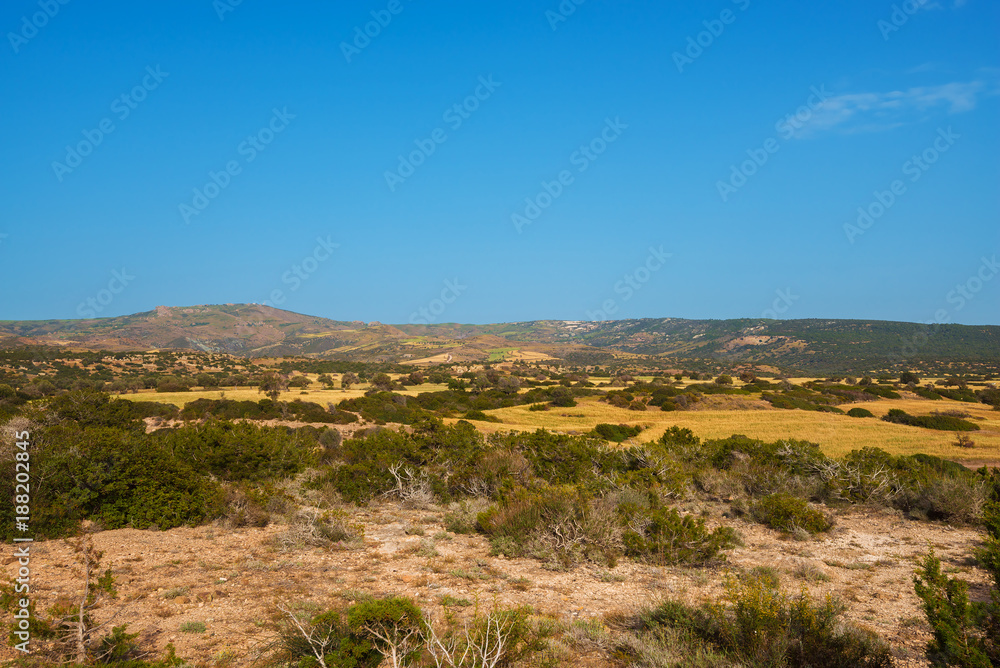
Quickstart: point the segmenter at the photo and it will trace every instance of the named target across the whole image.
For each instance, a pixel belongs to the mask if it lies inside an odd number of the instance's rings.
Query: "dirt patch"
[[[911,584],[916,561],[932,545],[947,569],[970,582],[973,597],[986,597],[988,584],[985,572],[971,565],[968,556],[982,538],[978,531],[905,520],[895,513],[855,510],[841,514],[832,532],[801,543],[754,523],[725,519],[742,534],[746,546],[730,551],[727,563],[708,568],[661,568],[624,560],[615,568],[584,566],[568,571],[547,570],[538,560],[493,557],[483,536],[446,533],[443,508],[406,509],[393,503],[349,512],[365,526],[364,547],[353,550],[313,548],[282,552],[272,540],[285,526],[232,530],[211,526],[155,532],[126,529],[96,533],[93,540],[118,578],[119,601],[95,613],[100,621],[122,607],[121,617],[151,645],[161,649],[172,642],[187,660],[210,660],[229,651],[239,657],[234,665],[249,665],[270,636],[276,603],[310,601],[322,607],[344,606],[364,595],[402,594],[410,597],[439,621],[445,616],[444,600],[460,615],[470,609],[453,602],[493,601],[508,605],[532,604],[538,613],[566,621],[648,606],[668,597],[694,602],[720,597],[724,574],[763,566],[776,569],[786,589],[794,593],[805,584],[814,595],[837,594],[848,606],[847,618],[872,629],[891,644],[899,666],[928,666],[922,655],[930,634]],[[32,558],[32,592],[40,610],[45,610],[57,597],[75,594],[79,584],[72,574],[72,552],[63,541],[35,543]],[[711,525],[725,506],[691,505],[685,509],[708,514]],[[3,561],[6,579],[13,577],[17,566],[7,545]],[[185,622],[204,622],[204,633],[181,632]],[[588,657],[587,665],[613,665],[608,657]],[[13,658],[13,649],[3,648],[0,658]]]

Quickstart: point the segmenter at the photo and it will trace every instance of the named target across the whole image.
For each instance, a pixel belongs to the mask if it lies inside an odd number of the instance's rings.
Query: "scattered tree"
[[[288,382],[287,378],[273,371],[268,371],[261,378],[258,387],[258,391],[264,394],[274,401],[277,401],[283,391],[287,390],[288,386]]]
[[[360,382],[359,376],[352,372],[345,372],[341,378],[341,386],[343,390],[349,390],[351,386]]]

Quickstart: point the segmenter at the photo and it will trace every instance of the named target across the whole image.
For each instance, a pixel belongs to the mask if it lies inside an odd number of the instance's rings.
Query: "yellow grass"
[[[671,426],[687,427],[701,438],[722,438],[737,434],[768,441],[790,438],[817,442],[827,455],[838,457],[864,447],[878,447],[894,454],[930,454],[961,462],[1000,462],[1000,413],[986,405],[945,400],[907,399],[881,400],[838,406],[845,411],[859,405],[875,414],[877,418],[854,418],[843,415],[797,410],[704,410],[664,412],[654,408],[643,412],[617,408],[598,401],[597,396],[578,400],[578,406],[571,408],[551,408],[547,411],[529,411],[527,405],[486,411],[501,419],[502,423],[474,423],[483,431],[517,430],[530,431],[540,428],[569,433],[585,433],[599,423],[642,425],[647,428],[638,437],[639,441],[655,440]],[[977,445],[969,450],[955,445],[956,433],[887,423],[879,419],[894,407],[915,415],[927,415],[934,411],[960,410],[969,413],[981,431],[966,432]],[[152,391],[121,395],[125,399],[167,403],[180,407],[199,398],[226,399],[257,401],[263,397],[255,388],[222,388],[187,392],[159,393]],[[326,390],[315,384],[304,394],[298,389],[282,393],[279,399],[283,401],[304,400],[323,405],[361,396],[370,388],[368,384],[356,385],[346,392],[340,389]],[[446,385],[426,383],[397,392],[409,396],[448,389]]]
[[[565,432],[586,432],[599,422],[647,426],[637,439],[641,441],[655,440],[671,426],[687,427],[702,438],[723,438],[737,433],[767,441],[789,438],[816,442],[828,456],[839,457],[862,447],[878,447],[895,454],[925,453],[957,461],[1000,461],[1000,412],[992,411],[989,406],[950,401],[908,400],[883,400],[861,404],[880,418],[891,408],[901,408],[912,414],[928,414],[933,410],[963,410],[986,420],[974,420],[982,431],[967,432],[976,443],[975,449],[956,447],[954,433],[887,423],[875,418],[854,418],[844,415],[797,410],[719,410],[663,412],[656,409],[640,412],[614,407],[598,401],[595,397],[578,400],[578,406],[571,408],[551,408],[547,411],[529,411],[527,405],[486,411],[502,419],[503,424],[476,422],[483,431],[546,429]],[[839,407],[846,411],[854,404]]]
[[[120,398],[136,401],[151,401],[175,405],[181,407],[197,399],[206,398],[216,400],[222,398],[239,401],[258,401],[265,397],[254,387],[235,387],[210,389],[197,389],[187,392],[169,392],[161,393],[150,390],[141,391],[137,394],[121,394]],[[324,405],[331,402],[336,403],[345,399],[361,397],[370,388],[369,384],[363,383],[352,387],[347,392],[338,388],[331,390],[322,389],[318,384],[307,389],[307,394],[302,394],[298,387],[280,394],[279,401],[292,401],[299,399]],[[418,393],[439,391],[447,389],[446,385],[426,383],[418,386],[410,386],[403,390],[395,390],[396,393],[415,397]]]

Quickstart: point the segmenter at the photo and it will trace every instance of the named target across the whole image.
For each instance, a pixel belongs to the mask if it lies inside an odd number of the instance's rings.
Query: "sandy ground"
[[[322,608],[347,605],[365,592],[377,596],[392,593],[409,596],[436,619],[443,619],[445,597],[510,605],[531,604],[539,614],[566,621],[632,610],[671,597],[693,602],[720,597],[724,574],[766,565],[777,569],[785,588],[794,594],[804,583],[815,596],[833,591],[849,606],[848,618],[872,629],[891,644],[899,666],[928,666],[922,652],[930,636],[911,583],[917,558],[933,545],[945,568],[972,583],[971,596],[986,599],[988,578],[968,556],[982,538],[978,531],[902,519],[898,514],[853,509],[839,516],[834,530],[809,541],[796,541],[764,527],[735,520],[725,520],[741,532],[746,546],[731,551],[725,564],[707,568],[652,567],[623,559],[615,569],[584,565],[569,571],[547,570],[539,560],[490,557],[486,540],[482,536],[445,533],[442,508],[409,509],[389,503],[350,511],[365,527],[364,547],[345,551],[314,547],[282,552],[271,539],[287,528],[277,523],[262,529],[228,529],[215,525],[158,532],[127,529],[98,532],[92,538],[118,579],[119,597],[95,613],[99,621],[118,613],[116,624],[125,621],[150,645],[160,649],[173,642],[180,657],[210,665],[228,656],[236,658],[226,665],[249,665],[274,634],[270,629],[279,603],[310,601]],[[62,540],[34,544],[32,555],[32,591],[41,611],[57,598],[77,594],[80,582],[72,574],[73,553]],[[2,559],[8,582],[18,567],[7,544]],[[574,664],[611,665],[607,656],[589,655]],[[200,621],[208,627],[204,633],[181,632],[182,623]],[[723,508],[703,505],[689,508],[716,516]],[[4,646],[0,659],[13,658],[15,651]],[[451,607],[465,613],[470,607]]]

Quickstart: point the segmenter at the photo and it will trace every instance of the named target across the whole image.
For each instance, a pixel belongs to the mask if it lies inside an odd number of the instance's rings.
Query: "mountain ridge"
[[[303,356],[405,362],[450,356],[454,361],[487,361],[518,348],[543,356],[574,360],[624,358],[633,355],[720,363],[769,365],[814,372],[860,372],[864,370],[926,364],[971,363],[1000,368],[1000,325],[930,325],[891,321],[847,319],[772,320],[753,318],[718,320],[667,317],[601,321],[543,320],[475,325],[448,323],[415,325],[336,320],[292,312],[258,304],[212,304],[180,307],[159,306],[146,312],[108,318],[67,320],[0,321],[0,335],[6,346],[49,345],[117,351],[144,349],[188,349],[256,357]]]

